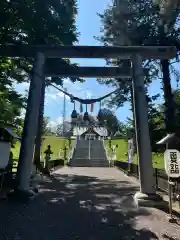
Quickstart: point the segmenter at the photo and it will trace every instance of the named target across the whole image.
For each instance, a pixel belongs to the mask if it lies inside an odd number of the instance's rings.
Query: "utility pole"
[[[90,151],[91,145],[91,141],[89,136],[89,140],[88,153],[88,158],[90,161],[91,157]]]
[[[66,96],[64,93],[63,106],[63,137],[65,134],[65,127],[66,113]],[[64,91],[67,92],[67,90],[68,89],[64,88]]]

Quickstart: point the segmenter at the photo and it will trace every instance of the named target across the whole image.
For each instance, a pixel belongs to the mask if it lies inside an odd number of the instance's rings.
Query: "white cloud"
[[[84,98],[88,98],[88,99],[92,98],[92,92],[88,90],[85,90],[84,93]]]
[[[92,97],[92,93],[90,90],[84,89],[84,87],[82,83],[77,82],[73,84],[70,80],[68,78],[64,80],[64,90],[65,88],[67,92],[75,96],[82,98],[90,98]],[[46,101],[49,103],[51,101],[58,103],[64,96],[64,94],[53,87],[51,86],[50,86],[46,88]],[[17,84],[14,86],[17,91],[22,94],[25,94],[26,91],[29,90],[29,83],[25,82],[24,83],[18,84]],[[70,100],[70,99],[67,95],[66,98],[69,102]]]
[[[59,92],[59,91],[52,87],[47,87],[46,90],[46,101],[48,102],[52,100],[58,103],[61,98],[63,97],[63,93]]]
[[[48,123],[48,127],[55,127],[59,124],[62,124],[63,122],[63,118],[64,117],[61,116],[57,117],[53,122],[52,120]]]
[[[21,112],[20,118],[23,119],[25,118],[26,110],[27,109],[22,109]]]
[[[51,86],[50,86],[46,88],[45,103],[45,113],[47,109],[48,111],[47,115],[48,114],[52,119],[53,120],[49,123],[53,129],[58,124],[62,123],[62,117],[60,117],[54,120],[54,116],[58,116],[55,114],[62,114],[63,110],[63,100],[64,94]],[[92,97],[92,93],[91,89],[86,89],[83,83],[76,82],[74,85],[69,79],[65,79],[64,83],[64,87],[68,88],[67,89],[67,92],[72,94],[77,97],[82,98],[90,98]],[[70,100],[70,98],[66,96],[66,116],[66,120],[70,120],[68,119],[70,116],[72,111],[73,105]],[[29,83],[23,83],[21,84],[17,84],[16,87],[17,91],[23,94],[29,87]],[[76,108],[78,108],[80,103],[76,103]],[[24,118],[25,112],[22,112],[22,118]]]
[[[51,128],[58,126],[56,125],[58,124],[54,121],[50,121],[47,126]]]
[[[20,84],[19,85],[25,86],[23,87],[27,89],[28,87],[29,89],[29,82],[24,82]]]
[[[65,87],[70,84],[72,84],[71,80],[69,78],[65,78],[67,79],[64,79],[63,83],[64,87]]]
[[[58,124],[61,124],[63,122],[63,118],[64,117],[60,116],[54,121]]]
[[[56,94],[49,93],[47,94],[46,95],[47,98],[52,98],[50,99],[56,100],[57,97]]]
[[[64,117],[61,116],[57,117],[53,122],[52,120],[48,123],[48,127],[52,129],[51,130],[55,132],[57,128],[57,124],[58,125],[63,123],[63,118]],[[66,120],[67,122],[67,119]]]
[[[92,92],[89,90],[84,90],[83,88],[83,84],[79,83],[74,84],[69,80],[68,79],[64,85],[64,89],[65,88],[67,92],[77,97],[84,98],[91,98],[92,96]],[[47,102],[54,101],[57,103],[58,103],[63,100],[62,99],[64,96],[64,94],[51,86],[48,86],[46,90],[46,98]],[[66,99],[70,102],[70,98],[67,96],[66,95]]]
[[[29,83],[25,82],[24,83],[16,84],[15,83],[14,87],[16,90],[17,91],[21,94],[25,94],[26,91],[29,90]]]
[[[51,129],[51,131],[55,132],[57,127],[57,123],[53,121],[50,121],[47,126]]]
[[[65,96],[64,95],[62,92],[58,92],[57,95],[57,96],[61,98]]]

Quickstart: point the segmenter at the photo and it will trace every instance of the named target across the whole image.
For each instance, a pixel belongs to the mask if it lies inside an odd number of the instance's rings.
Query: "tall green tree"
[[[49,0],[41,1],[43,0],[30,0],[22,1],[24,0],[12,1],[2,0],[0,3],[0,43],[1,47],[8,44],[14,44],[18,45],[25,44],[66,44],[71,44],[77,41],[77,36],[75,20],[77,9],[76,1],[74,0],[67,1]],[[0,57],[0,81],[1,97],[0,108],[3,109],[4,104],[9,104],[10,108],[15,105],[17,116],[21,114],[20,113],[24,104],[24,99],[14,90],[14,85],[29,80],[29,74],[33,64],[33,61],[25,58],[17,58],[15,59]],[[9,111],[6,105],[6,111],[0,111],[4,113],[0,120],[5,123],[11,119],[12,125],[14,122],[13,113],[11,117],[12,110]],[[63,84],[63,79],[59,78],[51,79],[57,84]],[[67,65],[71,63],[66,60]],[[73,78],[72,81],[77,80]],[[7,115],[8,119],[5,119]]]
[[[117,3],[109,6],[104,12],[103,14],[98,14],[102,22],[102,28],[101,35],[98,39],[105,45],[117,46],[118,45],[170,45],[175,43],[178,38],[178,32],[173,26],[166,33],[160,24],[160,15],[159,8],[153,4],[151,0],[147,1],[141,0],[136,1],[132,0],[128,0],[126,1],[122,0],[120,1],[116,1]],[[163,74],[162,79],[163,87],[164,91],[166,124],[166,128],[168,132],[173,131],[174,107],[173,107],[171,87],[170,76],[170,68],[169,70],[170,63],[168,60],[156,61],[146,60],[148,61],[144,61],[144,66],[146,66],[150,69],[148,75],[145,76],[145,81],[147,86],[151,83],[152,79],[156,79],[160,77],[161,69]],[[114,85],[119,88],[119,92],[116,96],[112,101],[112,104],[121,105],[124,101],[129,100],[129,96],[131,95],[131,80],[127,81],[120,79],[109,79],[101,82],[110,85]],[[117,59],[112,61],[108,60],[108,64],[112,65],[121,66],[125,67],[130,66],[130,61]]]
[[[65,45],[73,45],[77,40],[78,33],[77,33],[75,20],[77,12],[77,0],[71,0],[68,1],[64,0],[61,1],[57,0],[26,0],[12,1],[2,0],[0,3],[0,41],[1,47],[8,44],[23,45],[21,44],[38,45],[54,44]],[[33,65],[33,61],[26,58],[5,58],[0,57],[0,84],[3,85],[2,96],[5,105],[11,98],[6,97],[12,95],[13,85],[26,81],[29,81],[29,75]],[[37,133],[35,154],[38,158],[38,162],[40,162],[40,146],[41,136],[43,132],[43,119],[44,99],[42,96],[40,111],[38,133]],[[63,84],[63,78],[51,78],[51,82],[61,85]],[[68,60],[60,60],[60,67],[72,63]],[[19,110],[22,108],[23,100],[18,94],[16,97],[16,102],[21,100],[21,104],[19,106]],[[15,101],[15,96],[11,102],[10,100],[10,107]],[[73,82],[80,79],[70,78]],[[45,85],[42,91],[45,92]],[[8,94],[4,93],[8,91]]]
[[[98,118],[99,123],[106,127],[107,127],[107,129],[109,133],[109,134],[113,136],[118,130],[119,132],[120,123],[116,116],[111,110],[106,108],[102,108],[99,113],[97,118]]]
[[[159,6],[160,11],[161,19],[167,27],[172,26],[176,20],[180,12],[180,4],[178,0],[165,0],[167,1],[159,0],[155,0],[152,2],[158,6]]]

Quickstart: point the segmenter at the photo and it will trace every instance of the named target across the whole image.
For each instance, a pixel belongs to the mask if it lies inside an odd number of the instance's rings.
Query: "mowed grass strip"
[[[51,145],[51,147],[53,154],[51,155],[51,159],[53,160],[57,159],[62,158],[64,157],[63,150],[65,147],[65,145],[68,149],[69,147],[69,141],[67,139],[59,138],[61,137],[51,136],[49,136],[45,137],[45,138],[43,142],[42,150],[42,154],[44,157],[44,152],[49,144]]]
[[[118,148],[116,150],[116,157],[117,161],[127,162],[128,160],[128,153],[127,155],[128,149],[128,144],[127,140],[119,139],[115,140],[111,140],[113,146],[114,145],[118,145]],[[163,169],[164,169],[164,160],[163,153],[152,153],[153,165],[154,168]],[[108,152],[112,151],[109,148],[109,140],[107,140],[106,139],[105,144],[107,147]],[[138,164],[137,155],[135,154],[133,163],[136,164]]]
[[[60,155],[61,155],[60,152],[62,152],[62,148],[63,150],[65,146],[69,147],[69,143],[67,139],[63,139],[59,137],[53,136],[46,136],[48,137],[44,137],[44,139],[42,149],[41,151],[43,156],[44,156],[44,152],[49,144],[51,145],[51,148],[53,153],[51,157],[52,160],[59,159]],[[17,160],[19,158],[20,146],[20,142],[17,141],[15,145],[15,148],[12,148],[13,155],[13,159]]]
[[[59,138],[61,137],[51,136],[45,136],[44,139],[41,152],[42,152],[42,157],[43,157],[41,161],[43,162],[45,160],[43,160],[45,155],[44,152],[49,144],[51,145],[53,154],[51,156],[51,160],[62,159],[64,158],[64,152],[63,150],[65,146],[68,148],[69,148],[69,142],[67,139]],[[16,169],[18,164],[18,160],[19,156],[20,148],[21,145],[19,141],[17,141],[14,148],[12,148],[13,158],[15,160],[13,164],[14,167],[13,172],[16,172]],[[73,140],[72,143],[73,145]],[[67,152],[68,154],[68,149]]]

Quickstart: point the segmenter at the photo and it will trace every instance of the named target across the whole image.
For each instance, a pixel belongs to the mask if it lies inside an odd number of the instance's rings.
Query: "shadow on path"
[[[61,175],[56,174],[47,181],[40,183],[41,190],[39,195],[27,205],[21,205],[9,203],[1,203],[0,208],[0,239],[9,239],[38,240],[36,239],[51,240],[57,239],[64,240],[80,240],[102,240],[141,239],[146,240],[159,238],[149,230],[141,230],[135,229],[135,218],[140,215],[147,216],[150,214],[146,209],[137,210],[133,203],[132,195],[137,191],[136,187],[132,187],[129,182],[123,181],[119,182],[114,180],[104,180],[92,177],[73,175]]]

